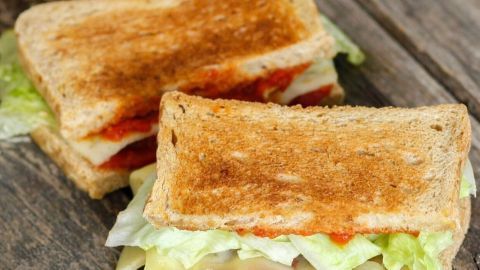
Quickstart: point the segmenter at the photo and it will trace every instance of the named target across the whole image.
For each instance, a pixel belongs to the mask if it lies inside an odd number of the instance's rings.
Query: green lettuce
[[[418,237],[414,237],[413,235],[401,233],[380,235],[375,242],[382,249],[383,263],[387,270],[400,270],[405,266],[413,270],[438,270],[442,269],[440,262],[438,260],[438,254],[453,243],[452,235],[450,232],[432,233],[422,233]]]
[[[345,270],[354,268],[362,264],[371,258],[381,254],[381,249],[362,235],[357,235],[346,244],[342,246],[336,244],[331,241],[329,236],[322,234],[318,234],[306,237],[290,235],[289,238],[293,244],[308,261],[317,269]]]
[[[42,125],[47,125],[51,126],[55,125],[55,120],[48,106],[29,80],[23,71],[19,63],[17,52],[15,34],[11,31],[5,31],[0,38],[0,139],[4,139],[29,133],[34,129]]]
[[[474,177],[473,170],[471,163],[468,159],[463,172],[463,173],[460,190],[460,198],[464,198],[470,196],[468,195],[472,195],[476,197],[476,185]]]
[[[325,16],[321,15],[321,19],[324,26],[326,30],[335,40],[335,47],[336,53],[342,53],[347,54],[347,58],[349,62],[355,65],[359,65],[365,60],[365,56],[356,44],[352,42],[350,38],[345,34],[332,22]]]
[[[256,236],[252,234],[249,234],[238,238],[240,239],[241,245],[241,249],[237,253],[241,260],[258,257],[264,257],[269,259],[273,261],[279,262],[286,265],[291,265],[293,261],[300,253],[293,245],[286,236],[281,236],[274,239],[265,238]]]

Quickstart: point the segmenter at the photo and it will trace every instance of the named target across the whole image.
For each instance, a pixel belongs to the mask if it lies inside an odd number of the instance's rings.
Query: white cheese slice
[[[113,156],[119,152],[128,145],[135,142],[149,137],[155,135],[158,131],[158,124],[153,124],[149,132],[133,132],[129,134],[120,140],[114,141],[106,139],[99,135],[86,138],[81,140],[69,141],[70,146],[77,152],[92,163],[93,165],[97,166],[109,160]]]
[[[297,97],[319,89],[324,86],[337,83],[338,76],[333,63],[333,60],[325,59],[316,59],[302,74],[298,75],[284,92],[280,94],[279,102],[282,104],[288,104]]]

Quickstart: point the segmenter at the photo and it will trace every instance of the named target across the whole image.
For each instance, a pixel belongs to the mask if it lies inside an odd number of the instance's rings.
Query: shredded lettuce
[[[134,171],[130,174],[129,180],[129,184],[132,191],[134,195],[135,195],[143,184],[147,179],[155,179],[156,177],[156,163],[153,163],[148,165]]]
[[[382,249],[383,263],[387,270],[400,270],[405,266],[410,269],[427,270],[438,270],[442,268],[440,263],[437,258],[439,253],[453,243],[452,235],[450,232],[432,233],[422,233],[417,238],[412,235],[402,233],[381,235],[375,242]]]
[[[146,261],[144,270],[154,270],[173,269],[177,270],[178,269],[182,269],[183,267],[181,263],[175,259],[160,255],[156,250],[157,249],[153,248],[146,251]]]
[[[136,270],[140,268],[145,265],[146,257],[146,253],[143,249],[136,247],[124,247],[120,255],[116,268],[116,270]]]
[[[334,37],[335,41],[335,49],[337,53],[342,53],[347,54],[347,58],[349,62],[355,65],[359,65],[365,60],[365,56],[356,44],[352,42],[350,38],[344,33],[332,22],[325,16],[321,15],[321,19],[324,26],[327,32]]]
[[[476,185],[472,166],[470,161],[468,159],[463,172],[463,173],[460,190],[460,198],[464,198],[469,196],[470,195],[474,195],[472,196],[476,197]]]
[[[55,122],[54,118],[48,106],[29,80],[23,71],[19,63],[17,52],[15,34],[11,31],[5,31],[0,38],[0,135],[0,139],[7,139],[19,135],[23,135],[42,125],[54,126]]]
[[[293,245],[286,236],[281,236],[274,239],[264,238],[255,236],[251,234],[239,237],[241,244],[241,249],[237,253],[241,260],[258,257],[264,257],[269,259],[273,261],[279,262],[286,265],[291,265],[293,261],[300,253]]]
[[[316,269],[349,270],[354,268],[366,262],[367,260],[380,254],[381,252],[380,248],[362,235],[357,235],[344,246],[337,245],[331,241],[329,236],[322,234],[318,234],[306,237],[294,235],[290,235],[289,238],[293,244],[300,252]]]

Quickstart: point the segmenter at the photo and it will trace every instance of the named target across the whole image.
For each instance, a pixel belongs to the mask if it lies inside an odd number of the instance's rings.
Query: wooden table
[[[470,158],[474,166],[476,174],[480,179],[480,55],[480,0],[406,0],[402,1],[348,0],[318,1],[320,9],[334,21],[360,45],[367,55],[367,61],[359,68],[351,67],[343,58],[336,61],[341,74],[340,79],[348,94],[347,103],[374,106],[390,105],[411,107],[425,105],[460,102],[468,104],[472,117],[473,138]],[[131,196],[127,190],[118,191],[99,201],[90,200],[85,193],[79,191],[64,177],[62,172],[26,137],[17,139],[16,143],[0,141],[0,205],[3,209],[0,213],[0,269],[113,269],[120,250],[103,247],[104,241],[117,213],[125,207]],[[454,263],[454,269],[480,269],[480,198],[473,201],[472,223],[466,239]],[[0,30],[10,27],[19,12],[39,0],[0,0]]]

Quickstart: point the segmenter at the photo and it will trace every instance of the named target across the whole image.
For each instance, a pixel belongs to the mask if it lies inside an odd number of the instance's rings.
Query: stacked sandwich
[[[155,161],[155,135],[158,130],[158,104],[163,93],[174,90],[211,98],[229,98],[253,101],[309,105],[340,103],[344,92],[338,84],[332,58],[338,52],[350,53],[348,60],[359,64],[364,56],[342,33],[325,18],[321,19],[313,0],[245,1],[228,0],[222,1],[192,0],[118,1],[100,0],[95,2],[89,1],[55,2],[36,6],[21,14],[15,25],[16,40],[12,33],[4,35],[0,42],[0,81],[2,103],[0,109],[0,138],[32,131],[32,138],[65,172],[76,184],[94,198],[100,198],[109,192],[127,185],[129,172]]]
[[[145,265],[145,269],[398,269],[449,269],[467,231],[470,214],[470,194],[476,194],[472,170],[467,158],[470,146],[471,132],[467,109],[462,105],[443,105],[411,109],[391,108],[335,107],[331,109],[319,107],[303,108],[235,101],[205,99],[174,92],[163,95],[160,108],[157,163],[132,174],[135,197],[124,212],[120,213],[107,241],[108,246],[128,246],[121,257],[117,269],[136,269]]]

